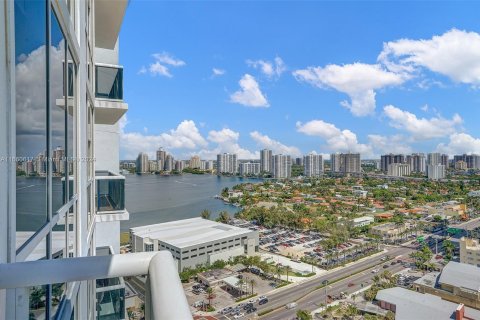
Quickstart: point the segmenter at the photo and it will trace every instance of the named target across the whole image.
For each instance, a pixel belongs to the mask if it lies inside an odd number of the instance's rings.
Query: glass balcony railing
[[[101,213],[113,211],[120,211],[125,210],[125,176],[117,175],[107,171],[96,171],[95,175],[96,183],[96,208],[98,213]]]
[[[99,98],[115,100],[123,100],[123,68],[118,66],[95,65],[96,74],[95,87],[95,94],[96,98]]]

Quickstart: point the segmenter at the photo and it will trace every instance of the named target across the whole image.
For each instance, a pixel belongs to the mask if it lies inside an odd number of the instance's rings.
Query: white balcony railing
[[[147,274],[147,282],[145,308],[145,315],[147,320],[168,320],[173,319],[184,320],[191,320],[192,316],[180,280],[177,267],[170,252],[166,251],[147,252],[101,256],[95,256],[75,258],[31,261],[6,264],[0,264],[0,289],[27,287],[49,284],[121,277],[135,276]]]

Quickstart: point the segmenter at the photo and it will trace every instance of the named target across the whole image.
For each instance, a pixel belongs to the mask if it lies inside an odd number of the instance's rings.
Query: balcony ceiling
[[[95,0],[95,46],[98,47],[108,49],[114,49],[118,37],[125,12],[128,5],[129,0]]]
[[[109,100],[95,99],[95,124],[107,124],[112,125],[119,121],[122,116],[127,112],[128,108],[128,104],[121,101],[113,101]]]

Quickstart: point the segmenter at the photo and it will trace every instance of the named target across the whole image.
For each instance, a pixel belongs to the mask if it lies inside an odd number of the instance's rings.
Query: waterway
[[[170,176],[150,175],[127,175],[125,184],[126,207],[130,214],[130,220],[121,222],[121,231],[127,231],[132,227],[189,218],[198,217],[204,208],[211,212],[213,218],[217,217],[220,211],[226,210],[232,215],[240,209],[213,197],[221,192],[224,187],[230,188],[237,184],[249,182],[257,182],[261,180],[236,177],[221,177],[207,174],[203,175],[185,174],[180,176],[174,175]]]

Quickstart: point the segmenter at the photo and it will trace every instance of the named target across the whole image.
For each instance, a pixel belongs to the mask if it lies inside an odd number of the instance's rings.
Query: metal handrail
[[[57,283],[71,282],[109,278],[135,276],[148,274],[146,292],[146,319],[158,320],[165,319],[191,320],[192,316],[180,280],[177,267],[170,252],[166,251],[147,252],[84,257],[21,262],[6,264],[0,264],[0,289],[26,287]]]

